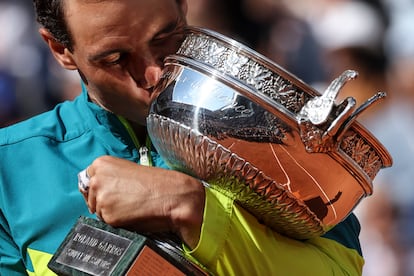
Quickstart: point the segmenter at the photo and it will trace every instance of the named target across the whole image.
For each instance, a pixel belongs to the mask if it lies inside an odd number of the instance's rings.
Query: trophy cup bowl
[[[148,131],[156,149],[171,168],[187,173],[206,182],[211,189],[217,189],[232,197],[262,223],[282,234],[297,239],[306,239],[322,235],[347,217],[362,199],[372,194],[373,180],[380,169],[391,166],[392,160],[385,148],[356,119],[359,114],[376,101],[384,97],[384,93],[379,93],[356,109],[354,98],[350,97],[339,103],[335,103],[336,96],[343,85],[358,74],[354,71],[348,70],[330,84],[325,93],[321,94],[275,63],[239,42],[213,31],[190,26],[186,31],[185,38],[179,50],[166,58],[163,75],[155,91],[160,93],[151,106],[147,122]]]

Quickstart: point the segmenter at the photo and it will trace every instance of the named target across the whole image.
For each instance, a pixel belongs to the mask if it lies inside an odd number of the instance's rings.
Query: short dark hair
[[[65,19],[64,4],[64,0],[33,0],[34,7],[36,12],[36,18],[39,23],[47,30],[52,34],[56,41],[60,43],[66,47],[70,50],[72,50],[73,46],[71,35],[67,26]]]

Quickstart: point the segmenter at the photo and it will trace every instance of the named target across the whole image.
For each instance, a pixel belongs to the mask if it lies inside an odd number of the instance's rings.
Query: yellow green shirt
[[[201,237],[198,246],[193,250],[185,249],[189,257],[195,259],[209,269],[212,274],[219,275],[321,275],[361,275],[364,261],[357,249],[349,248],[334,240],[324,237],[319,237],[304,241],[294,240],[281,235],[260,224],[256,218],[239,206],[230,198],[212,189],[206,189],[206,203]],[[354,219],[353,215],[348,219]],[[340,225],[336,227],[344,227]]]

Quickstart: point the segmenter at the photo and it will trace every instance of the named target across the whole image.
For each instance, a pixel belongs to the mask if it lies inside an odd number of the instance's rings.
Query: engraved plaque
[[[47,266],[58,275],[100,275],[104,276],[117,275],[165,275],[169,276],[194,275],[208,275],[200,268],[186,259],[180,252],[168,250],[163,248],[166,242],[156,241],[143,235],[118,228],[114,228],[100,221],[84,217],[80,217]]]

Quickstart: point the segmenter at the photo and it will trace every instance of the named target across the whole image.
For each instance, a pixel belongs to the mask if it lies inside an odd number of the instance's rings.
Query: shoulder
[[[81,114],[81,109],[77,100],[73,101],[67,101],[57,105],[54,109],[38,115],[26,120],[7,127],[0,130],[0,147],[9,145],[18,144],[26,140],[40,138],[44,138],[61,142],[69,140],[81,135],[89,128]]]

